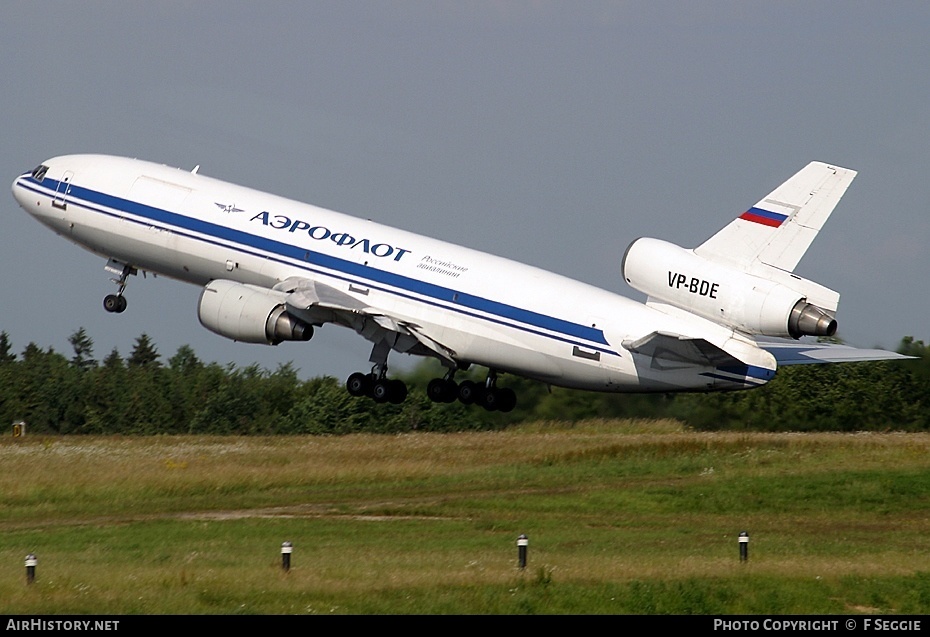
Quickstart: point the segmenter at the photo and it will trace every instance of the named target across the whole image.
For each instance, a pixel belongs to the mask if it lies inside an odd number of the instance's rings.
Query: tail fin
[[[697,254],[715,261],[727,263],[745,270],[751,270],[760,263],[787,272],[793,271],[830,215],[856,175],[856,171],[819,162],[812,162],[693,251]]]

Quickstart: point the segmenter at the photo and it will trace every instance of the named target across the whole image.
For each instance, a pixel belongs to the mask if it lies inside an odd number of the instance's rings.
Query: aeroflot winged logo
[[[283,215],[274,215],[266,211],[253,216],[249,221],[260,221],[264,225],[279,230],[285,230],[290,233],[305,233],[311,238],[318,241],[330,240],[339,246],[373,255],[380,258],[393,257],[393,261],[400,261],[403,256],[412,251],[384,243],[372,243],[368,238],[357,238],[345,232],[334,232],[323,226],[312,226],[307,222],[299,220],[293,220]]]
[[[242,212],[243,209],[238,208],[233,204],[223,204],[215,201],[215,205],[223,211],[227,213]]]

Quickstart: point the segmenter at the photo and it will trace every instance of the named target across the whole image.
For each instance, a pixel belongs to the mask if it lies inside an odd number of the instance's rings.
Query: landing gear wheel
[[[427,384],[427,397],[433,402],[444,402],[446,385],[444,379],[440,378],[434,378]]]
[[[486,409],[488,411],[495,411],[499,409],[499,392],[494,388],[489,388],[482,391],[480,396],[476,397],[476,402]]]
[[[393,404],[400,404],[406,399],[408,391],[404,382],[396,379],[381,379],[373,384],[371,388],[371,396],[374,401],[380,403],[389,402]]]
[[[122,313],[127,308],[127,300],[121,295],[110,294],[105,297],[103,302],[104,308],[107,312],[116,313]]]
[[[472,381],[466,380],[459,384],[458,391],[458,398],[460,402],[467,405],[475,402],[480,388]]]
[[[377,403],[386,403],[391,394],[391,389],[387,380],[380,380],[371,386],[371,398]]]
[[[346,385],[347,391],[353,396],[359,397],[367,395],[372,385],[370,376],[359,372],[357,372],[350,375],[347,380]]]
[[[458,394],[458,385],[454,380],[442,378],[435,378],[427,385],[427,395],[433,402],[442,403],[450,403],[454,401]]]
[[[388,381],[388,400],[393,404],[401,404],[406,399],[408,392],[406,384],[402,381],[398,379],[395,379]]]
[[[516,405],[516,394],[511,388],[502,388],[498,390],[497,402],[498,406],[497,409],[504,413],[512,411]]]

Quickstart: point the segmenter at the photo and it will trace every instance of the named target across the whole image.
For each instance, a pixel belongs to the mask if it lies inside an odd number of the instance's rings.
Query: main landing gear
[[[479,405],[490,411],[511,412],[516,404],[516,394],[511,388],[496,388],[496,375],[492,370],[484,384],[467,380],[457,383],[450,374],[445,377],[432,379],[427,386],[427,396],[435,403],[451,403],[456,400],[467,405],[474,404]],[[386,367],[375,365],[371,373],[366,374],[359,372],[349,375],[346,384],[347,391],[354,396],[366,396],[379,403],[389,402],[395,404],[401,404],[406,398],[408,391],[405,383],[397,379],[389,379],[385,377]]]
[[[435,403],[450,403],[458,400],[464,404],[477,404],[489,411],[509,412],[515,408],[516,396],[512,389],[496,387],[497,375],[496,370],[490,370],[484,383],[477,383],[467,379],[458,384],[454,379],[455,370],[451,370],[444,377],[431,379],[427,387],[427,396]],[[400,404],[406,399],[408,392],[406,384],[402,380],[386,378],[387,358],[390,348],[386,341],[380,341],[374,345],[369,361],[373,363],[372,371],[368,374],[357,372],[350,375],[346,382],[347,391],[353,396],[366,396],[379,403],[389,402],[395,404]]]
[[[369,361],[373,363],[372,371],[368,374],[357,372],[350,375],[346,383],[346,387],[349,393],[354,396],[367,396],[379,403],[390,402],[394,404],[400,404],[406,399],[408,391],[405,383],[399,380],[387,378],[387,358],[391,348],[390,343],[382,339],[373,346]]]
[[[107,312],[116,313],[120,313],[124,312],[127,306],[127,301],[123,294],[127,284],[127,279],[129,275],[137,274],[137,270],[130,265],[121,263],[111,258],[105,267],[105,269],[118,275],[118,277],[110,280],[118,286],[118,293],[105,296],[103,303],[104,308]]]
[[[346,383],[346,387],[349,393],[354,396],[367,396],[379,403],[389,402],[393,404],[400,404],[406,399],[408,391],[405,383],[397,379],[389,379],[385,377],[386,367],[381,370],[373,369],[372,373],[366,374],[359,372],[351,374]]]
[[[484,384],[476,383],[468,379],[457,384],[453,377],[455,372],[451,372],[444,377],[431,380],[427,387],[427,395],[433,402],[450,403],[458,400],[464,404],[477,404],[489,411],[509,412],[516,406],[516,396],[513,390],[509,388],[500,388],[496,386],[497,376],[495,371],[491,369]]]

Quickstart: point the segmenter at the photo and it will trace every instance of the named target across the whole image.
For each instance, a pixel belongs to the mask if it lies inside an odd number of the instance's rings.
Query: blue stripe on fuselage
[[[212,238],[236,244],[237,249],[248,247],[298,262],[282,261],[288,265],[311,270],[304,265],[308,263],[361,279],[389,286],[436,300],[431,304],[479,318],[489,318],[466,310],[472,310],[492,315],[494,322],[571,343],[576,342],[563,337],[569,337],[610,347],[601,330],[578,324],[405,276],[356,263],[315,251],[165,210],[75,185],[69,183],[68,205],[80,205],[103,214],[114,214],[77,202],[80,200],[140,217],[168,226],[202,234]],[[60,183],[46,177],[42,183],[42,190],[33,189],[41,194],[53,196]],[[560,337],[530,329],[524,326],[547,330],[564,336]],[[610,348],[594,347],[603,352],[616,355]],[[525,325],[514,325],[499,319],[508,319]],[[185,235],[200,241],[205,241],[204,237]],[[38,183],[30,177],[26,177],[29,184]],[[378,289],[397,294],[395,290]],[[332,273],[318,272],[333,277]],[[214,241],[209,241],[217,245],[225,245]],[[21,179],[20,185],[28,187]]]

